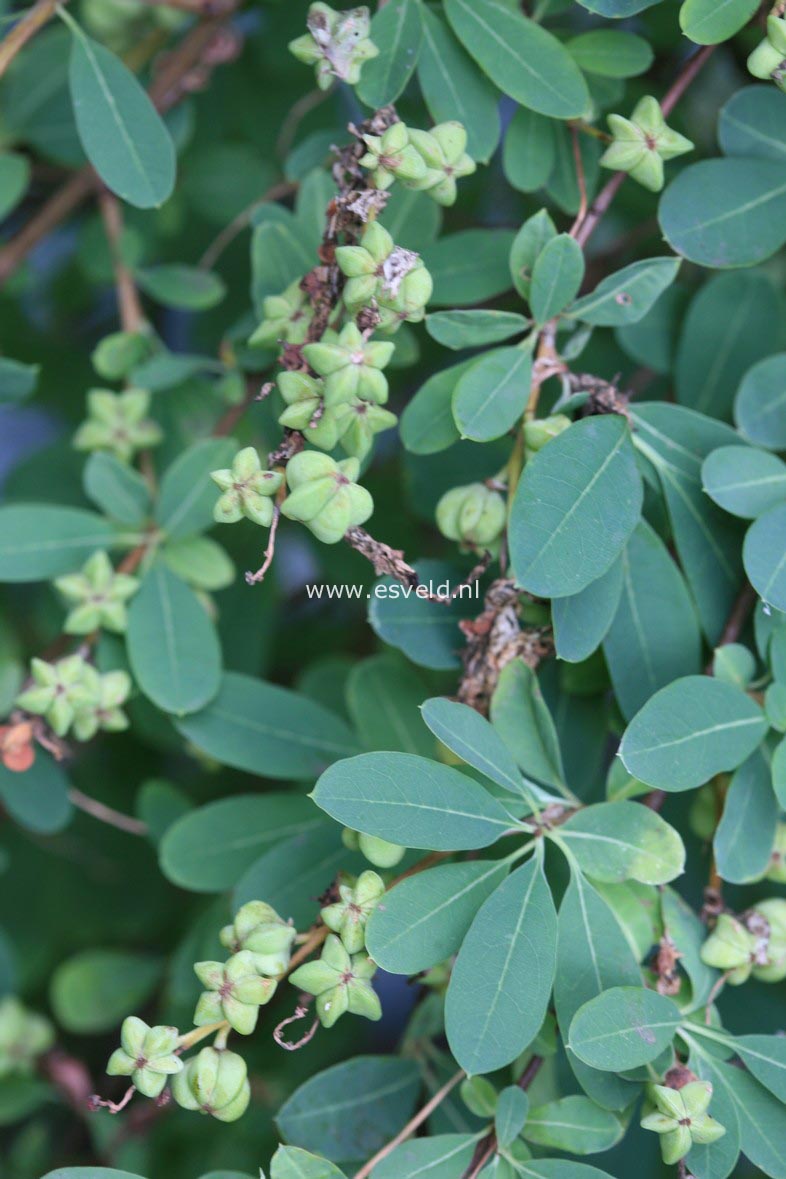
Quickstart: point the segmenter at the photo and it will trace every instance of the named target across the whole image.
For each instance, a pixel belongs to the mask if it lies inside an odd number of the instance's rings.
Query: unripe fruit
[[[437,526],[445,537],[472,547],[484,547],[497,540],[504,528],[506,519],[505,501],[499,493],[488,488],[481,482],[453,488],[442,496],[437,506],[436,513]]]
[[[385,869],[394,867],[400,862],[406,852],[406,848],[378,837],[359,833],[358,838],[358,848],[368,861],[377,867]]]
[[[185,1067],[176,1077],[172,1086],[173,1097],[181,1107],[210,1115],[221,1121],[230,1122],[238,1119],[245,1111],[250,1101],[250,1089],[245,1061],[234,1052],[207,1047],[185,1063]]]

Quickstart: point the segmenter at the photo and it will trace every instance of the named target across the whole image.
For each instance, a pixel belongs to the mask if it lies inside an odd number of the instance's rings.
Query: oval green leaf
[[[711,499],[726,511],[741,518],[754,519],[786,499],[786,464],[775,455],[762,450],[733,446],[720,448],[709,455],[702,465],[702,481],[704,489]]]
[[[50,505],[23,504],[0,507],[0,582],[29,582],[50,579],[78,569],[95,550],[109,548],[115,539],[110,523],[97,514],[80,509]]]
[[[376,14],[371,23],[371,38],[380,50],[378,56],[364,63],[356,90],[361,101],[372,108],[377,109],[395,101],[405,88],[417,64],[423,33],[421,14],[422,10],[419,0],[389,0]]]
[[[786,504],[781,504],[766,512],[755,521],[746,534],[743,550],[743,562],[750,581],[766,605],[786,612]]]
[[[458,382],[453,395],[452,405],[454,418],[461,437],[483,442],[497,438],[508,432],[523,413],[529,395],[532,365],[531,352],[514,347],[509,347],[490,352],[472,366]]]
[[[635,802],[620,801],[595,804],[580,809],[559,828],[558,839],[567,845],[582,871],[596,880],[607,883],[620,883],[629,879],[652,885],[668,883],[683,872],[686,851],[680,835],[656,812]]]
[[[581,1006],[570,1025],[569,1042],[571,1050],[585,1063],[600,1070],[618,1072],[636,1068],[652,1061],[670,1044],[681,1021],[680,1008],[670,999],[644,987],[613,987]]]
[[[538,324],[542,324],[560,313],[572,302],[579,290],[584,274],[584,258],[581,248],[572,236],[562,233],[548,241],[535,260],[529,290],[529,300],[533,316]]]
[[[675,281],[681,262],[679,258],[665,256],[634,263],[602,280],[593,292],[576,301],[570,308],[569,317],[597,326],[618,326],[638,322],[650,309],[663,292]]]
[[[786,353],[781,353],[761,360],[748,370],[742,380],[734,404],[735,419],[742,433],[751,441],[770,450],[781,450],[786,448]]]

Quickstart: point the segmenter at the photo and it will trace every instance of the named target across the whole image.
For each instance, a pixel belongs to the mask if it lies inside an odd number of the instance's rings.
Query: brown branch
[[[715,49],[717,45],[707,45],[690,58],[660,103],[664,117],[668,116],[691,84]]]
[[[460,1179],[475,1179],[481,1172],[486,1164],[496,1152],[497,1148],[496,1132],[492,1129],[487,1136],[478,1143],[472,1159],[468,1167]],[[517,1083],[518,1087],[525,1091],[531,1085],[544,1063],[544,1058],[538,1055],[533,1055]]]
[[[74,806],[98,820],[131,834],[144,837],[150,832],[145,823],[115,810],[75,788],[71,788],[67,794]]]
[[[224,227],[204,252],[198,264],[200,269],[211,269],[231,243],[250,223],[254,211],[266,202],[277,201],[295,193],[299,186],[297,182],[281,181],[269,188],[263,195],[253,202]]]
[[[717,644],[718,647],[736,642],[748,618],[756,603],[757,595],[753,587],[746,581],[735,601]]]
[[[113,266],[121,326],[125,332],[138,332],[144,323],[145,317],[133,274],[127,266],[122,255],[123,212],[118,197],[103,187],[98,196],[100,210],[108,243]]]
[[[407,1140],[443,1101],[455,1087],[466,1075],[463,1069],[459,1069],[410,1120],[395,1137],[373,1156],[356,1174],[354,1179],[368,1179],[375,1167],[395,1149],[398,1145]]]
[[[58,7],[67,3],[69,0],[38,0],[33,6],[18,22],[0,44],[0,76],[2,76],[9,65],[16,55],[24,46],[55,14]]]
[[[355,527],[348,530],[343,539],[370,562],[378,576],[387,575],[391,576],[403,584],[415,587],[419,584],[417,572],[405,559],[403,551],[393,549],[388,545],[377,540],[362,527]]]
[[[579,132],[576,125],[571,124],[570,130],[571,132],[573,153],[576,171],[576,176],[580,199],[579,207],[570,235],[574,236],[574,231],[580,226],[586,216],[587,208],[587,194],[586,181],[580,145]]]

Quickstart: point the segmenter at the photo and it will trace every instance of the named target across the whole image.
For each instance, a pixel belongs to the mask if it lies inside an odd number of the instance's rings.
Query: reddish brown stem
[[[54,15],[59,5],[65,5],[69,0],[38,0],[31,9],[22,17],[0,44],[0,77],[4,73],[9,64],[24,46]]]
[[[75,788],[71,788],[68,793],[70,801],[79,809],[100,821],[133,835],[145,837],[148,833],[148,825],[141,821],[117,811]]]
[[[436,1108],[442,1103],[452,1090],[465,1076],[464,1070],[460,1069],[447,1081],[402,1129],[398,1134],[369,1160],[355,1175],[355,1179],[368,1179],[375,1167],[399,1145],[411,1136],[427,1119]]]
[[[99,205],[112,260],[120,319],[123,332],[137,332],[145,322],[145,318],[139,295],[132,273],[125,263],[122,253],[123,216],[120,203],[115,195],[106,189],[99,191]]]

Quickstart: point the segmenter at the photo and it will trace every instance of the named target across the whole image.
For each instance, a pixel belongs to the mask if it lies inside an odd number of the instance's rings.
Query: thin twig
[[[127,266],[122,255],[123,216],[120,203],[115,195],[105,188],[99,192],[99,206],[112,259],[121,325],[124,332],[138,332],[144,323],[145,317],[140,298],[131,270]]]
[[[67,3],[69,0],[38,0],[33,6],[18,22],[0,44],[0,77],[4,73],[10,63],[27,42],[54,16],[58,7]]]
[[[240,212],[222,230],[205,250],[198,264],[200,269],[210,270],[235,238],[248,226],[255,211],[264,203],[281,200],[297,191],[299,186],[297,182],[282,181],[273,185],[261,196]]]
[[[265,550],[263,563],[256,572],[246,571],[245,576],[246,583],[250,585],[261,583],[271,565],[274,558],[276,537],[281,512],[279,503],[275,503],[273,510],[273,517],[270,527],[268,544]],[[286,490],[283,483],[281,490]]]
[[[68,797],[74,806],[98,820],[131,834],[144,837],[148,835],[149,829],[146,823],[118,811],[85,794],[76,788],[69,788]]]
[[[368,1179],[375,1167],[395,1149],[398,1145],[407,1140],[443,1101],[455,1087],[466,1075],[463,1069],[459,1069],[399,1132],[395,1137],[373,1156],[355,1175],[355,1179]]]
[[[308,1015],[308,1004],[304,1002],[297,1006],[293,1015],[281,1021],[273,1031],[273,1038],[278,1045],[288,1051],[296,1051],[308,1044],[313,1038],[319,1025],[319,1019],[315,1017],[309,1030],[298,1040],[294,1042],[287,1041],[284,1037],[283,1029],[293,1023],[298,1022]],[[311,998],[309,995],[309,1003]]]
[[[573,123],[570,128],[578,189],[580,198],[579,208],[574,222],[569,235],[574,236],[586,216],[587,208],[587,189],[578,129]]]
[[[332,84],[326,91],[316,88],[302,96],[299,100],[295,102],[285,118],[276,141],[275,150],[276,156],[281,160],[285,159],[289,152],[298,128],[304,117],[320,105],[335,92],[337,81]]]

